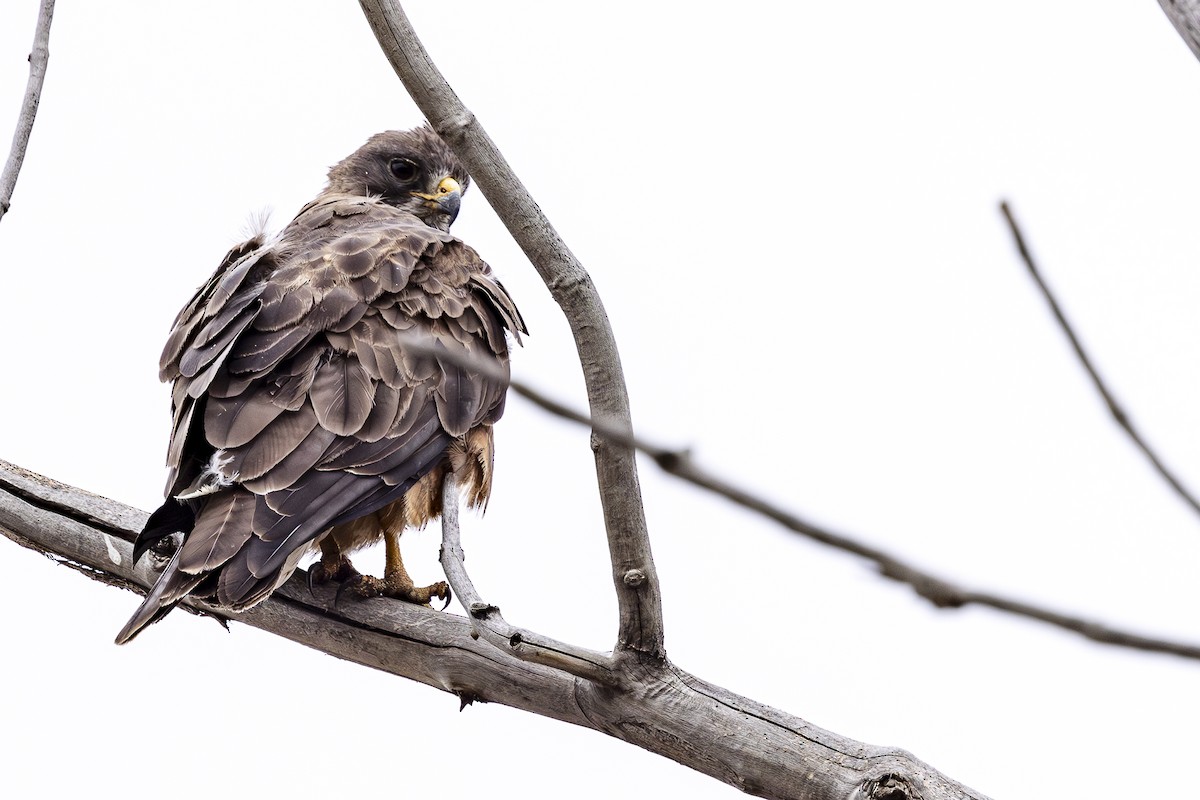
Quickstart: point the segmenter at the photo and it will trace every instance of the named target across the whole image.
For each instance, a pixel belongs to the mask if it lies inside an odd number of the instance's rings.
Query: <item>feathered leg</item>
[[[434,596],[449,604],[450,590],[444,581],[421,587],[416,586],[403,563],[399,541],[405,527],[405,500],[401,500],[373,514],[334,529],[321,543],[322,561],[310,569],[310,583],[322,583],[331,579],[344,581],[337,594],[349,593],[363,599],[373,597],[390,597],[421,605],[429,605]],[[372,539],[376,541],[381,537],[385,540],[385,569],[383,578],[360,574],[350,564],[344,553]],[[370,536],[365,535],[364,526],[370,526]]]
[[[417,587],[404,566],[399,545],[403,527],[385,530],[385,571],[383,580],[363,576],[362,582],[370,585],[368,596],[379,595],[399,598],[416,604],[429,605],[434,596],[446,602],[443,608],[448,605],[451,597],[448,585],[444,580],[424,587]]]
[[[331,580],[342,582],[362,576],[345,555],[335,536],[332,532],[320,540],[321,560],[308,568],[308,584],[310,593],[314,585],[321,585]]]

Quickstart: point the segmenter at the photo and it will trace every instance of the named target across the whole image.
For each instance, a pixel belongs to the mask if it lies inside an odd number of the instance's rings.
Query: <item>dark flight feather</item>
[[[194,528],[190,531],[181,548],[178,564],[179,570],[192,574],[198,574],[215,569],[230,559],[251,536],[253,516],[256,500],[252,493],[244,490],[233,489],[212,495],[204,505]]]

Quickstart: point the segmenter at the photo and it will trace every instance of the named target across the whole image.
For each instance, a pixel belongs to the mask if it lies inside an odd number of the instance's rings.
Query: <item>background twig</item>
[[[697,465],[688,451],[668,448],[653,443],[603,419],[593,420],[518,379],[510,380],[510,390],[549,413],[591,428],[594,435],[632,447],[648,456],[666,473],[773,520],[789,530],[822,544],[874,562],[882,576],[911,586],[918,595],[940,608],[955,608],[976,604],[1064,629],[1101,643],[1200,660],[1200,646],[1151,637],[1114,628],[1104,623],[1054,611],[998,594],[966,588],[915,566],[879,548],[812,523]],[[437,354],[439,358],[502,380],[505,372],[494,362],[436,348],[431,338],[410,334],[404,337],[406,347],[413,351]],[[462,590],[450,580],[465,607],[467,602]],[[443,564],[449,577],[454,564],[448,564],[443,553]],[[447,501],[443,506],[449,510],[454,505]]]
[[[32,50],[29,56],[30,73],[13,137],[11,150],[3,171],[0,175],[0,218],[2,218],[11,206],[11,202],[36,116],[49,57],[48,46],[49,36],[54,7],[54,0],[41,1]]]
[[[1020,228],[1007,202],[1002,200],[1000,208],[1009,226],[1021,257],[1028,271],[1046,300],[1054,316],[1116,423],[1122,428],[1159,474],[1194,511],[1200,514],[1200,502],[1181,482],[1137,431],[1129,416],[1120,405],[1099,374],[1054,295],[1042,277],[1039,269],[1030,251]]]

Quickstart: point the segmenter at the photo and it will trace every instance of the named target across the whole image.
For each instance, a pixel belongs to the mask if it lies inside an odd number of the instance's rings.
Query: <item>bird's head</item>
[[[374,135],[358,150],[330,169],[328,191],[368,196],[378,196],[382,201],[412,213],[431,227],[444,231],[448,230],[458,213],[462,195],[469,186],[469,176],[452,152],[435,132],[426,125],[409,131],[387,131]]]

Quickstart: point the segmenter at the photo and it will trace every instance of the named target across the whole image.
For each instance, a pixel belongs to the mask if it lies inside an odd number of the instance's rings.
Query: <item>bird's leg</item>
[[[447,606],[450,600],[450,591],[447,583],[442,581],[423,587],[416,586],[403,563],[399,542],[405,526],[402,504],[398,503],[379,514],[377,518],[382,530],[385,548],[385,568],[383,578],[361,575],[351,578],[342,588],[364,598],[383,596],[399,599],[416,604],[428,606],[434,597],[443,600]]]
[[[362,576],[344,554],[332,535],[326,535],[319,543],[321,551],[321,560],[308,568],[308,582],[310,593],[314,585],[321,585],[331,580],[338,581],[345,581]]]
[[[416,587],[403,564],[399,544],[400,538],[403,528],[385,531],[385,580],[389,585],[400,589],[402,598],[415,603],[428,605],[434,596],[446,602],[443,608],[450,603],[450,591],[446,581],[440,581],[425,587]]]
[[[443,580],[425,587],[417,587],[404,566],[400,552],[399,539],[403,528],[399,529],[388,529],[384,531],[385,553],[385,569],[383,578],[361,575],[347,583],[346,589],[363,598],[381,596],[399,599],[416,604],[429,606],[433,597],[443,600],[447,606],[451,597],[449,587]]]

